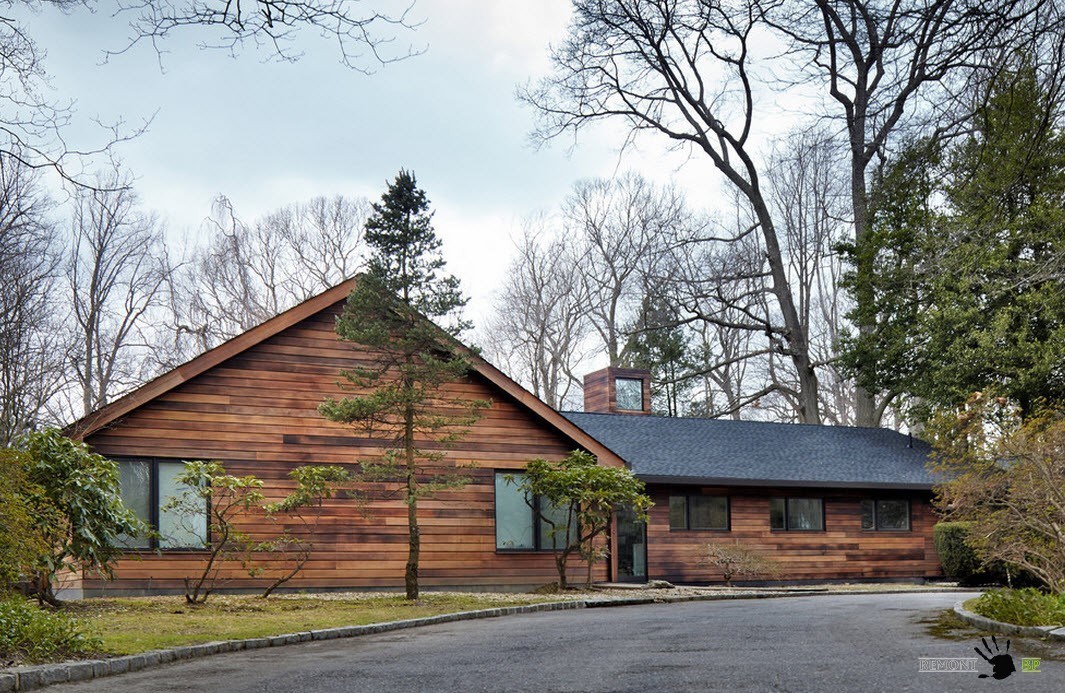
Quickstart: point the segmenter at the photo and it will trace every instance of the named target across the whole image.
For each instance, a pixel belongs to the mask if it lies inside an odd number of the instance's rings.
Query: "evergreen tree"
[[[973,135],[941,156],[922,146],[910,148],[892,165],[880,183],[875,229],[867,244],[854,252],[875,257],[877,330],[845,344],[844,361],[854,373],[866,373],[864,386],[908,396],[922,418],[929,408],[948,407],[965,401],[971,392],[991,389],[1014,400],[1027,415],[1041,402],[1062,402],[1065,398],[1065,135],[1057,122],[1060,106],[1040,84],[1035,69],[1025,63],[1000,73],[986,106],[976,115]]]
[[[642,302],[640,311],[629,332],[629,336],[624,352],[625,365],[636,368],[644,368],[651,372],[651,390],[653,410],[657,413],[671,416],[679,416],[684,392],[688,389],[692,378],[690,365],[688,341],[683,329],[676,323],[676,314],[668,301],[651,293],[646,293]]]
[[[337,323],[337,333],[342,339],[372,350],[377,358],[341,372],[353,394],[342,399],[327,399],[318,409],[330,420],[355,425],[387,442],[382,460],[362,463],[363,478],[399,482],[408,510],[409,553],[405,574],[407,599],[419,598],[418,572],[421,538],[417,512],[419,499],[440,490],[462,486],[466,481],[455,466],[447,464],[444,450],[459,439],[478,418],[487,401],[456,398],[445,394],[444,386],[463,380],[471,368],[470,356],[456,339],[469,325],[458,316],[465,303],[457,278],[445,273],[445,263],[440,252],[441,244],[432,227],[429,201],[411,173],[401,170],[367,220],[365,239],[371,250],[367,273],[360,276]]]

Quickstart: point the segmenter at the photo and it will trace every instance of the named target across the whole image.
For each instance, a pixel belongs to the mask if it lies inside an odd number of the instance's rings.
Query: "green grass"
[[[1023,626],[1040,626],[1065,625],[1065,595],[1047,594],[1033,588],[1001,589],[989,590],[976,598],[969,600],[965,603],[966,608],[978,614],[997,621]]]
[[[190,606],[180,597],[109,598],[88,599],[68,604],[64,610],[79,619],[100,640],[102,652],[110,654],[129,654],[156,649],[228,639],[254,638],[333,627],[360,625],[472,610],[549,601],[557,598],[522,595],[479,595],[431,593],[412,603],[401,596],[355,596],[344,598],[282,595],[265,600],[250,596],[229,596],[213,595],[205,605]]]

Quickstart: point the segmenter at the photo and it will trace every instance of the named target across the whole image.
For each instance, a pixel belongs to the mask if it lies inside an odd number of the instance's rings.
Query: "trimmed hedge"
[[[949,577],[962,583],[966,583],[973,579],[980,571],[980,562],[972,548],[965,543],[970,531],[970,524],[963,522],[941,522],[934,526],[933,535],[935,547],[945,574]]]

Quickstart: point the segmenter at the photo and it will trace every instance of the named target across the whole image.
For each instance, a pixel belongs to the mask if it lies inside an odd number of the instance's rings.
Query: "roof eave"
[[[784,479],[762,479],[715,477],[699,477],[656,475],[648,475],[635,472],[636,477],[647,483],[685,485],[718,486],[772,487],[793,488],[825,488],[887,490],[914,490],[929,491],[933,490],[933,484],[890,482],[804,480]]]

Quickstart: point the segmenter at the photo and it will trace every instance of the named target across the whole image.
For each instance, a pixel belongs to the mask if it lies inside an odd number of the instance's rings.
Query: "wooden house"
[[[701,562],[707,541],[737,541],[778,558],[785,567],[780,579],[921,578],[939,574],[931,540],[930,480],[922,467],[927,448],[888,431],[661,418],[649,415],[649,379],[645,372],[609,370],[592,375],[585,388],[589,413],[558,413],[479,357],[466,381],[449,386],[457,396],[492,400],[492,405],[440,465],[460,465],[471,483],[420,502],[422,587],[520,589],[550,582],[557,576],[542,530],[520,495],[504,478],[535,457],[559,459],[572,449],[586,449],[605,465],[628,465],[645,480],[655,503],[647,528],[621,513],[611,539],[611,559],[594,567],[594,579],[710,582],[721,577]],[[381,456],[381,442],[319,416],[317,406],[328,396],[341,396],[339,371],[374,354],[337,338],[333,325],[355,280],[348,280],[167,373],[72,425],[70,432],[120,464],[123,498],[159,533],[156,538],[131,538],[110,582],[93,575],[77,576],[63,586],[85,594],[178,592],[203,563],[207,516],[178,518],[165,505],[185,460],[220,460],[231,474],[259,476],[270,501],[284,497],[292,488],[291,469],[305,464],[351,464]],[[366,484],[370,500],[363,510],[343,497],[326,501],[312,539],[315,548],[308,566],[287,586],[298,589],[401,588],[407,549],[405,504],[386,484]],[[229,589],[256,589],[265,583],[233,562],[222,571]],[[250,514],[239,523],[251,535],[264,530],[262,516]],[[733,466],[701,456],[718,448]],[[573,560],[573,580],[585,577],[586,566]],[[795,526],[815,515],[819,506],[820,527]],[[899,501],[906,501],[906,527],[898,526]],[[770,438],[779,449],[762,457]],[[879,513],[866,528],[866,512]]]

